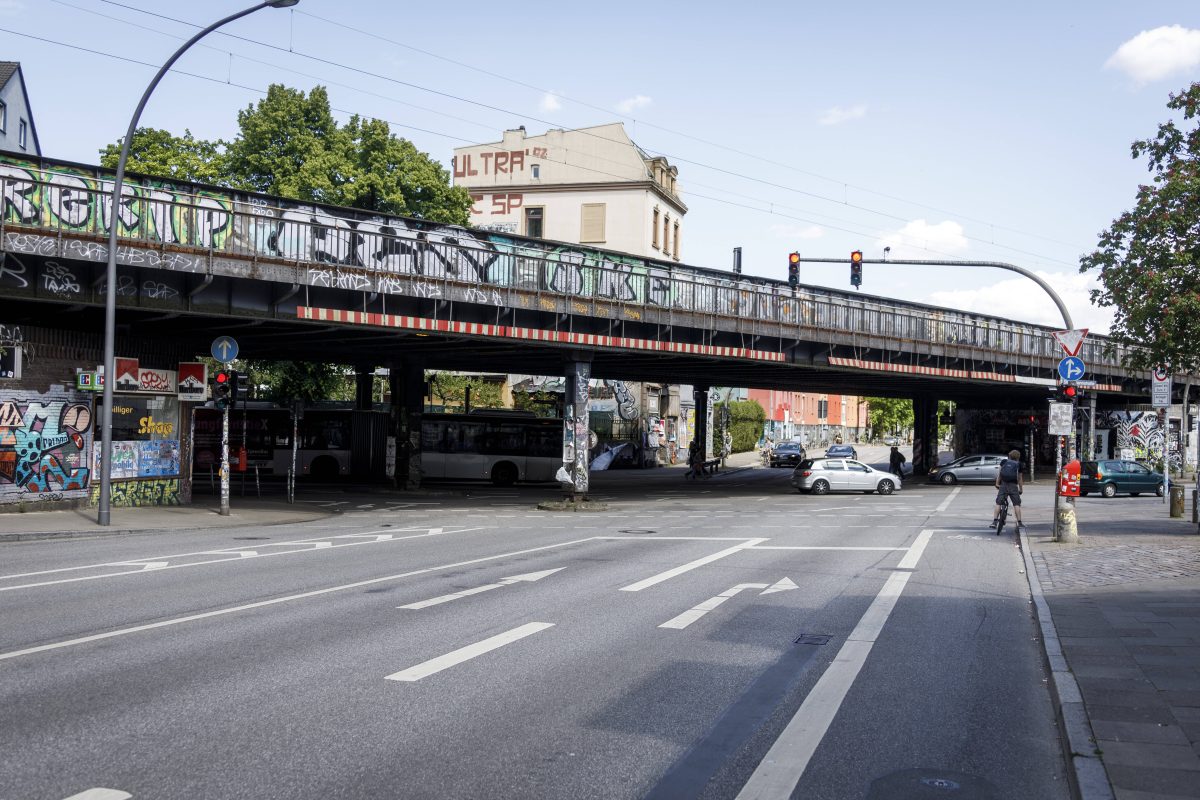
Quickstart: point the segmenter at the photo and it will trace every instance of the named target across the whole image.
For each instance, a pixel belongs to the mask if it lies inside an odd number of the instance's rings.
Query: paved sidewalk
[[[111,535],[142,531],[211,528],[225,528],[306,522],[326,518],[330,512],[304,503],[290,504],[280,501],[238,498],[232,502],[230,516],[219,516],[219,502],[216,498],[202,497],[191,505],[126,508],[111,508],[110,526],[102,527],[97,524],[97,512],[94,507],[65,511],[45,511],[0,514],[0,542],[67,537]]]
[[[1053,622],[1049,631],[1043,626],[1060,708],[1085,800],[1106,797],[1128,800],[1200,798],[1200,536],[1190,518],[1172,519],[1161,500],[1081,498],[1076,507],[1080,544],[1056,544],[1041,529],[1026,539],[1035,574],[1035,603],[1040,590]],[[1102,765],[1112,792],[1101,780],[1087,780],[1100,774],[1096,764]]]

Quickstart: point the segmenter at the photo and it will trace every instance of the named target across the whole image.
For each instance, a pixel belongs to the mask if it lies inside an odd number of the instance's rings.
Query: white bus
[[[421,451],[422,479],[462,479],[489,480],[500,486],[508,486],[517,481],[554,481],[556,472],[563,464],[563,423],[561,419],[540,418],[528,412],[490,409],[482,409],[465,414],[426,414],[422,416]]]

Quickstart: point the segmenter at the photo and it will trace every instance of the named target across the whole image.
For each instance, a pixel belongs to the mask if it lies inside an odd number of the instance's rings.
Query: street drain
[[[979,777],[945,770],[924,768],[906,770],[882,777],[872,782],[865,800],[915,800],[944,797],[977,800],[996,800],[999,796],[994,785]]]
[[[242,536],[240,537],[231,537],[235,540],[267,540],[271,537],[255,536]]]
[[[657,533],[655,530],[645,529],[622,529],[617,531],[624,534],[637,535],[644,535]]]
[[[832,637],[828,635],[822,635],[802,634],[801,636],[794,640],[794,643],[800,644],[817,645],[824,645],[828,643]]]

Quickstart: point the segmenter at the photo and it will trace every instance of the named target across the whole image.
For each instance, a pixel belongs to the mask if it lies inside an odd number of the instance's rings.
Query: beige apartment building
[[[474,200],[471,222],[474,227],[537,238],[588,245],[650,258],[677,261],[681,259],[684,216],[688,209],[679,196],[677,169],[661,157],[651,157],[631,141],[620,122],[573,130],[554,129],[533,137],[522,127],[504,132],[502,141],[456,148],[453,160],[454,184],[468,189]]]

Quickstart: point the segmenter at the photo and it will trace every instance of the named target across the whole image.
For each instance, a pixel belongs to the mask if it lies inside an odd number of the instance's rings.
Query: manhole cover
[[[381,523],[381,527],[385,528],[392,527],[392,524],[388,523],[383,523],[382,525]]]
[[[879,778],[871,783],[866,800],[923,800],[927,798],[952,798],[956,800],[998,800],[999,794],[992,784],[980,777],[939,769],[910,769]]]
[[[267,540],[271,537],[257,536],[242,536],[240,537],[231,537],[235,540]]]
[[[618,532],[625,534],[638,535],[642,535],[653,534],[657,532],[654,530],[644,529],[622,529]]]
[[[828,635],[821,635],[803,634],[793,641],[798,644],[821,645],[826,645],[832,637]]]

